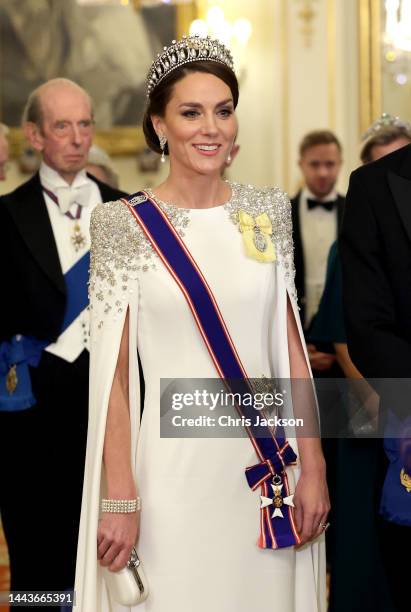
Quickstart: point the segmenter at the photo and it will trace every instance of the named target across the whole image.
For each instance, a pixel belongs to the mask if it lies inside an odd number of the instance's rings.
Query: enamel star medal
[[[73,245],[76,252],[78,251],[86,246],[86,238],[84,234],[82,232],[79,224],[77,220],[76,220],[73,227],[73,231],[71,237],[71,241]]]
[[[284,505],[294,507],[293,498],[293,494],[286,497],[282,497],[282,490],[283,486],[281,477],[277,474],[273,477],[273,481],[271,485],[273,492],[273,497],[271,498],[260,495],[261,503],[260,510],[270,505],[273,505],[274,509],[272,516],[272,518],[278,517],[280,518],[284,518],[281,508]]]

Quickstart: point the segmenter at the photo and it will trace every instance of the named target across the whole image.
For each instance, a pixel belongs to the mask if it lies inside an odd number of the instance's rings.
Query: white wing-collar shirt
[[[319,200],[323,202],[335,201],[338,197],[337,191],[333,190],[324,198],[318,198],[305,186],[301,192],[299,208],[301,235],[304,256],[305,274],[306,323],[304,327],[308,328],[318,309],[320,300],[324,289],[326,274],[327,260],[330,248],[337,236],[337,205],[330,212],[322,207],[308,208],[307,199]]]
[[[39,173],[42,186],[55,195],[59,202],[59,206],[43,191],[47,209],[55,240],[63,275],[90,249],[90,237],[89,230],[91,213],[95,206],[102,201],[97,184],[88,177],[85,170],[80,171],[70,186],[53,168],[42,162]],[[49,345],[45,350],[69,362],[73,362],[81,353],[84,349],[89,350],[89,316],[88,309],[85,309],[77,318],[59,337],[56,342]],[[71,240],[74,230],[75,222],[79,225],[81,234],[85,237],[85,243],[83,247],[76,251]],[[79,203],[81,207],[81,217],[77,220],[70,219],[65,213],[69,211],[75,217]]]

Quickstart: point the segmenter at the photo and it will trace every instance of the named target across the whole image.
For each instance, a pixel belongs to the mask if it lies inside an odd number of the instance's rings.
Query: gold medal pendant
[[[410,493],[411,491],[411,475],[410,475],[406,472],[404,468],[402,468],[400,475],[401,484],[405,487],[408,493]]]
[[[73,245],[76,252],[85,247],[86,245],[86,238],[82,232],[79,224],[76,220],[73,227],[73,232],[71,237],[71,241]]]
[[[16,389],[18,384],[18,378],[16,368],[16,364],[15,364],[10,367],[10,368],[6,378],[6,388],[10,396],[11,395],[12,395]]]

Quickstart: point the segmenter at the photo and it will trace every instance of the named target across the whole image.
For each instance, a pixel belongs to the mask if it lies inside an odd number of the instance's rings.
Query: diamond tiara
[[[184,36],[179,41],[173,40],[169,47],[164,47],[163,52],[158,54],[156,60],[154,60],[149,71],[146,83],[147,89],[148,98],[157,85],[170,73],[177,68],[185,64],[198,61],[214,61],[227,66],[234,72],[233,58],[229,49],[221,42],[208,36],[203,38],[198,35]]]
[[[390,115],[389,113],[384,112],[379,119],[374,122],[362,136],[362,140],[364,141],[371,137],[375,136],[385,129],[392,128],[398,128],[411,137],[411,124],[407,122],[402,120],[397,116]]]

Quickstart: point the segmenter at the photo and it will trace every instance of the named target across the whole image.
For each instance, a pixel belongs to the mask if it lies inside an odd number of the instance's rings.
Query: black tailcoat
[[[305,282],[305,257],[302,239],[300,211],[301,201],[301,190],[295,197],[291,199],[292,211],[293,234],[294,248],[294,260],[296,272],[295,281],[300,308],[300,315],[303,326],[305,325],[305,297],[306,293]],[[337,202],[337,232],[338,234],[341,223],[345,200],[341,195],[338,195]]]
[[[351,358],[364,377],[368,377],[380,396],[380,421],[384,424],[386,409],[394,410],[401,419],[411,414],[411,144],[375,162],[359,168],[351,175],[339,246],[343,267],[343,295],[348,347]],[[409,610],[408,574],[400,553],[411,548],[411,528],[384,520],[380,517],[377,521],[379,538],[392,598],[399,611]],[[375,478],[375,489],[379,499],[385,468],[381,440],[377,440],[380,448],[377,460],[380,465]],[[372,468],[368,474],[372,484]]]
[[[363,375],[367,377],[411,377],[411,144],[373,163],[357,169],[351,176],[340,242],[340,249],[343,266],[344,304],[347,329],[348,345],[351,357]]]
[[[44,351],[39,366],[31,369],[32,386],[37,402],[31,409],[13,413],[0,412],[0,510],[9,550],[12,590],[64,590],[73,587],[87,425],[89,356],[86,349],[72,364]],[[52,342],[58,338],[65,311],[66,289],[55,240],[38,174],[12,192],[0,198],[0,254],[2,285],[0,324],[0,343],[19,333]],[[116,200],[124,194],[90,177],[98,185],[102,201]]]

